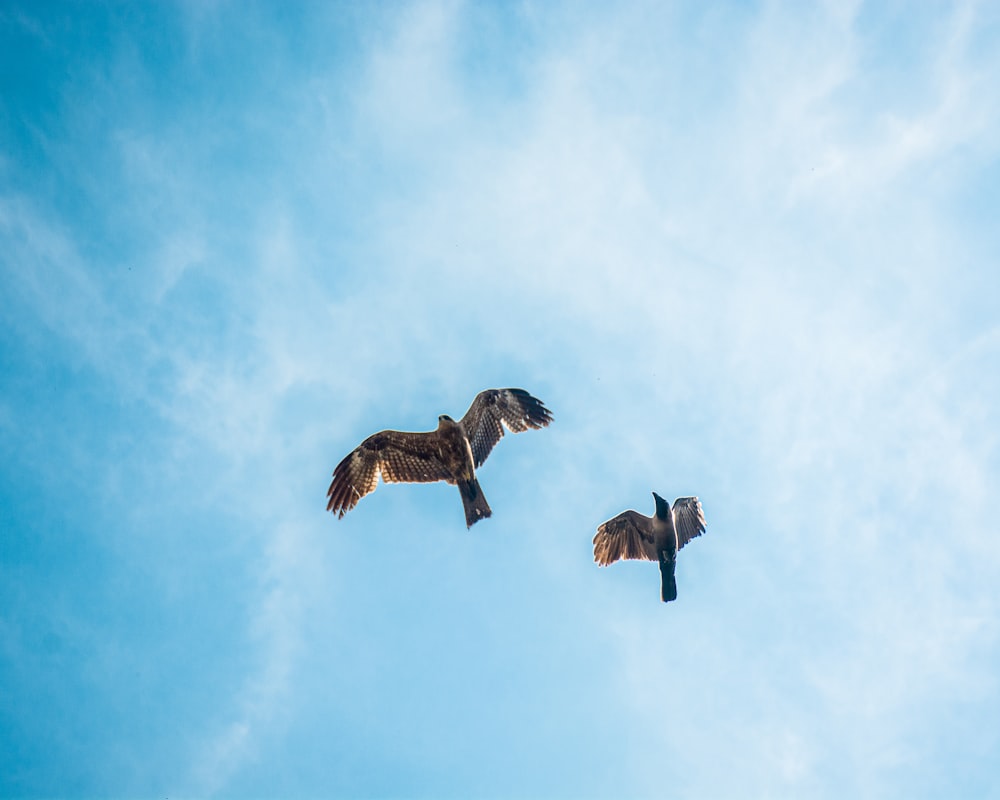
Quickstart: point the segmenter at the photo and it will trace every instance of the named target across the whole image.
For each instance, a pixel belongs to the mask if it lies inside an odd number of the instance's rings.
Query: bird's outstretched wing
[[[697,497],[676,498],[672,509],[678,544],[678,550],[692,539],[704,533],[706,524],[701,504]]]
[[[552,421],[552,415],[542,402],[522,389],[508,388],[486,390],[479,393],[459,423],[465,432],[471,446],[475,467],[481,465],[504,434],[504,427],[514,433],[545,427]]]
[[[633,510],[628,510],[601,524],[593,540],[594,548],[594,560],[601,566],[606,566],[620,559],[632,559],[656,561],[658,559],[651,530],[651,519]]]
[[[380,473],[386,483],[409,482],[432,482],[442,480],[454,480],[440,456],[437,432],[416,433],[387,430],[374,434],[366,439],[336,466],[329,489],[327,510],[342,516],[356,505],[360,498],[375,490]]]

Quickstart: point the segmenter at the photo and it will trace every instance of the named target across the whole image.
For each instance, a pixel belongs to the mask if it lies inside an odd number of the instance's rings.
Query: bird
[[[427,432],[409,432],[385,430],[368,437],[336,466],[328,492],[327,510],[342,518],[363,497],[376,489],[380,475],[386,483],[413,482],[420,483],[442,481],[458,486],[464,507],[467,528],[492,514],[475,473],[507,430],[518,433],[547,426],[554,419],[544,403],[520,388],[486,389],[477,395],[465,415],[457,421],[445,414],[438,416],[438,429]]]
[[[677,599],[675,572],[677,552],[692,539],[705,532],[705,520],[701,503],[697,497],[682,497],[675,500],[673,507],[654,491],[655,513],[653,517],[648,517],[633,510],[627,510],[599,525],[593,540],[595,562],[600,566],[607,566],[620,559],[630,559],[658,561],[661,574],[661,600],[666,603]]]

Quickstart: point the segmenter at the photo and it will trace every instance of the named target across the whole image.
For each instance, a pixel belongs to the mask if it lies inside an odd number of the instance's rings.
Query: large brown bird
[[[479,393],[462,419],[456,422],[448,415],[439,416],[438,430],[427,432],[407,432],[387,430],[371,435],[335,467],[329,491],[327,509],[342,518],[364,496],[375,490],[380,473],[385,482],[433,482],[442,480],[459,486],[468,527],[492,513],[474,473],[503,436],[505,428],[515,433],[547,426],[553,417],[542,402],[521,389],[487,389]]]
[[[620,559],[632,559],[658,561],[661,573],[661,598],[664,603],[677,599],[675,572],[677,551],[692,539],[705,532],[705,520],[700,502],[697,497],[676,498],[672,509],[667,501],[653,491],[656,508],[655,515],[651,518],[632,510],[625,511],[600,525],[593,540],[595,561],[601,566],[606,566]]]

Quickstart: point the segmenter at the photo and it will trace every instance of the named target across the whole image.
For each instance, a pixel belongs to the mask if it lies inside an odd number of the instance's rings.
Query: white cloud
[[[964,291],[945,258],[955,243],[940,183],[915,199],[905,178],[962,150],[967,166],[995,152],[996,106],[981,91],[998,72],[991,56],[971,52],[975,13],[956,10],[933,67],[915,76],[924,105],[871,111],[855,94],[867,76],[859,7],[836,4],[802,13],[770,5],[759,19],[706,28],[733,46],[712,56],[726,91],[687,102],[713,124],[670,113],[685,78],[665,73],[663,50],[632,46],[660,40],[641,15],[604,15],[600,30],[551,31],[533,17],[538,52],[519,65],[526,87],[490,128],[455,68],[464,5],[420,4],[383,14],[351,106],[313,74],[283,142],[328,144],[288,158],[295,180],[330,188],[329,206],[304,210],[293,180],[262,193],[200,221],[184,203],[202,179],[189,164],[168,168],[184,141],[130,138],[123,156],[137,197],[162,196],[169,222],[139,255],[151,274],[139,313],[118,298],[67,228],[10,197],[0,207],[7,252],[38,269],[12,273],[18,298],[39,320],[75,343],[86,360],[171,423],[184,448],[222,454],[225,464],[211,488],[249,528],[264,550],[245,603],[251,658],[200,727],[190,778],[196,793],[224,792],[257,766],[266,747],[295,728],[294,712],[311,700],[304,655],[337,662],[303,631],[318,628],[351,642],[350,620],[317,620],[330,606],[323,584],[364,580],[324,556],[322,493],[335,460],[377,427],[430,427],[440,410],[462,411],[481,381],[515,380],[550,403],[557,421],[541,438],[502,446],[487,475],[498,497],[516,480],[519,500],[476,536],[490,537],[514,519],[526,567],[551,580],[550,587],[516,586],[544,620],[546,592],[577,597],[587,613],[563,623],[569,641],[597,638],[618,671],[607,679],[622,701],[615,724],[637,731],[622,792],[660,792],[664,760],[687,770],[679,793],[831,794],[834,777],[864,795],[886,788],[892,770],[921,756],[907,723],[929,699],[996,704],[996,685],[975,654],[996,648],[996,603],[988,591],[1000,565],[1000,548],[991,535],[997,465],[997,331],[964,326],[948,304]],[[602,517],[630,507],[649,513],[649,490],[703,495],[710,533],[681,554],[682,603],[658,605],[655,565],[618,565],[598,574],[589,559],[589,536]],[[399,550],[415,549],[412,518],[395,519],[384,487],[353,513],[400,528]],[[401,679],[379,617],[369,609],[368,660]],[[369,721],[372,741],[392,743],[393,710]],[[352,247],[331,253],[326,225],[350,232]],[[670,51],[670,70],[700,63],[691,51]],[[371,164],[364,180],[345,181],[354,158]],[[370,194],[352,206],[337,194],[362,184]],[[488,608],[513,628],[513,601]],[[146,331],[146,312],[167,332],[168,342]],[[212,300],[189,306],[188,281]],[[510,655],[495,649],[482,657],[497,665]],[[437,681],[414,675],[414,691]]]
[[[194,760],[189,786],[182,789],[201,795],[212,795],[224,790],[235,774],[258,761],[268,746],[287,727],[298,661],[303,652],[302,619],[306,606],[318,596],[318,585],[323,576],[323,562],[314,551],[315,543],[308,534],[310,528],[302,517],[296,520],[279,521],[270,535],[261,562],[261,580],[250,623],[250,635],[256,646],[255,659],[231,697],[225,698],[222,707],[233,709],[208,736]]]

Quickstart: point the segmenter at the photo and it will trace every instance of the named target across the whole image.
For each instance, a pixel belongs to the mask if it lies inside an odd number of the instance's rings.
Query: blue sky
[[[384,3],[3,3],[0,24],[0,796],[155,797],[999,797],[1000,775],[1000,440],[1000,10],[992,3]],[[323,511],[331,468],[367,435],[381,429],[430,430],[440,413],[461,414],[481,388],[523,386],[555,412],[549,429],[503,439],[479,474],[495,516],[466,531],[454,486],[382,486],[340,521]],[[590,540],[598,523],[629,507],[651,514],[652,492],[701,496],[709,532],[680,553],[677,603],[660,604],[655,564],[593,565]]]

